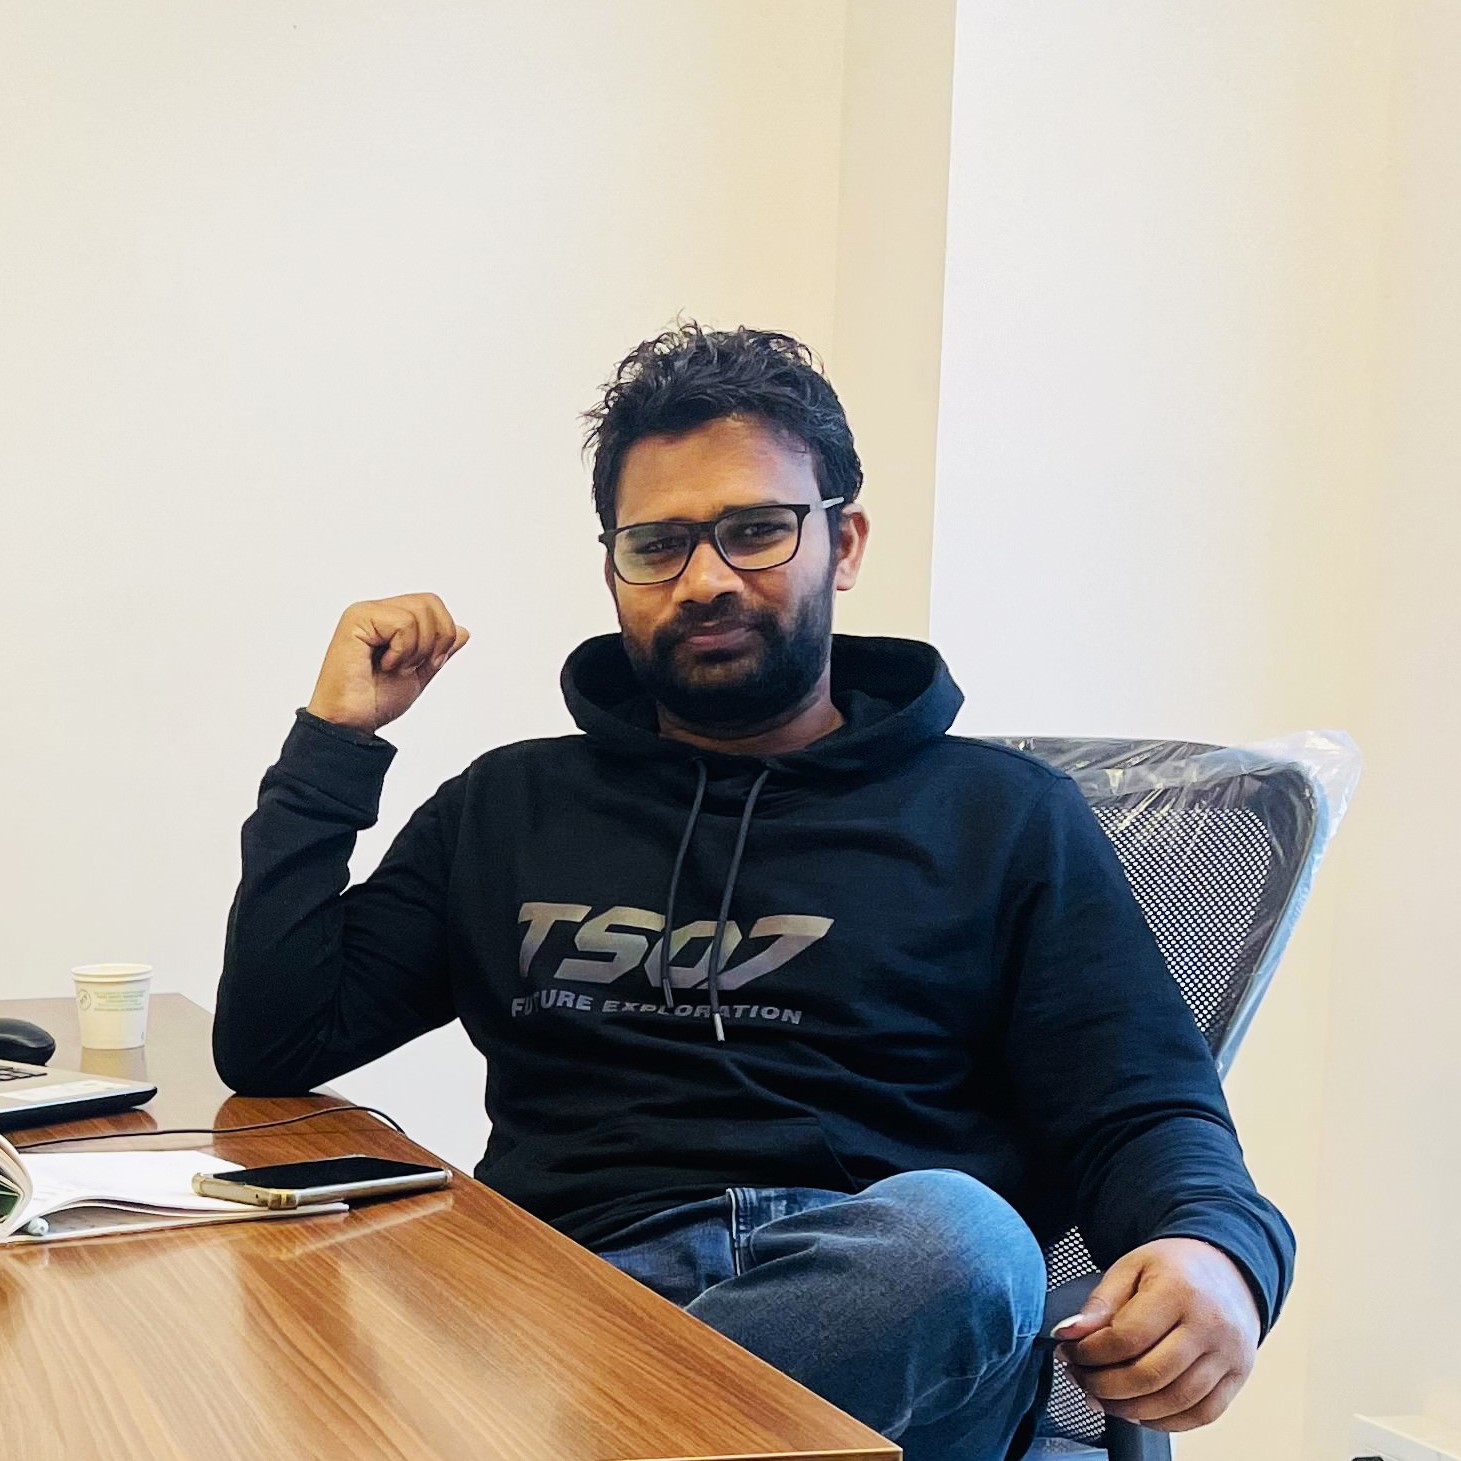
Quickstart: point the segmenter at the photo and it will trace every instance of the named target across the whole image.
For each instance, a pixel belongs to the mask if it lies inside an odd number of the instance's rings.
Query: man
[[[378,737],[469,639],[438,597],[422,593],[350,606],[243,833],[243,877],[230,917],[213,1046],[219,1073],[240,1092],[299,1093],[458,1017],[488,1060],[491,1137],[477,1177],[902,1444],[907,1461],[985,1461],[1023,1452],[1049,1371],[1036,1345],[1046,1279],[1040,1250],[1075,1218],[1108,1276],[1061,1337],[1075,1377],[1106,1411],[1176,1431],[1209,1422],[1240,1388],[1291,1281],[1293,1234],[1247,1175],[1212,1063],[1104,837],[1071,780],[1030,757],[947,733],[962,697],[929,645],[831,635],[832,598],[855,584],[868,537],[858,458],[839,401],[803,345],[774,332],[703,332],[694,324],[644,343],[624,359],[590,418],[594,494],[621,633],[589,640],[567,659],[562,688],[583,735],[522,743],[486,753],[417,810],[370,879],[341,893],[356,832],[373,824],[392,747]]]

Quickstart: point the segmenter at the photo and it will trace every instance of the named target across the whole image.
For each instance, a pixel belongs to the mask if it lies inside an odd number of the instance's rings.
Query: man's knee
[[[878,1218],[910,1296],[922,1304],[950,1306],[971,1318],[982,1339],[987,1361],[994,1352],[1009,1353],[1036,1332],[1042,1322],[1047,1275],[1041,1249],[1031,1230],[1004,1199],[973,1177],[951,1169],[930,1169],[899,1174],[876,1183],[861,1194],[861,1200],[886,1205]]]

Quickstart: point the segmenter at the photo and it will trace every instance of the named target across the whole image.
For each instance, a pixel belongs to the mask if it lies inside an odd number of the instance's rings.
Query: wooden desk
[[[276,1457],[465,1461],[647,1461],[773,1458],[884,1461],[902,1454],[896,1446],[461,1172],[451,1188],[333,1214],[0,1249],[0,1431],[6,1456],[29,1461],[261,1461]],[[247,1165],[354,1150],[419,1161],[429,1155],[365,1112],[347,1112],[272,1131],[229,1136],[146,1137],[160,1127],[237,1125],[342,1105],[342,1098],[246,1099],[231,1096],[211,1067],[209,1014],[180,995],[153,996],[148,1045],[140,1052],[81,1052],[72,1000],[0,1001],[0,1014],[34,1020],[57,1036],[56,1066],[146,1075],[160,1094],[140,1111],[7,1134],[17,1144],[52,1136],[126,1130],[140,1135],[95,1150],[198,1148]]]

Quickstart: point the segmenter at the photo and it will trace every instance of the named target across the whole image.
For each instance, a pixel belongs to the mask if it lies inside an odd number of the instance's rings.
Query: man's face
[[[865,519],[856,505],[843,511],[842,528],[834,544],[823,511],[807,514],[797,555],[780,567],[743,572],[726,564],[710,541],[700,541],[680,577],[665,584],[631,585],[618,580],[606,562],[606,575],[615,599],[626,652],[644,688],[679,721],[695,726],[744,730],[771,722],[808,699],[828,662],[833,592],[854,584],[863,546]],[[617,527],[656,521],[708,521],[731,509],[773,503],[819,503],[813,455],[754,419],[719,418],[680,435],[642,438],[624,456],[617,491]]]

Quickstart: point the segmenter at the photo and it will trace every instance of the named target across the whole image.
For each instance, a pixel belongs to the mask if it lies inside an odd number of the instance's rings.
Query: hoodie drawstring
[[[717,1040],[724,1043],[725,1037],[719,1002],[718,977],[730,907],[756,801],[771,772],[767,767],[758,776],[749,791],[740,821],[737,838],[726,881],[708,962],[708,984],[711,1015]],[[663,935],[659,946],[658,981],[667,1009],[674,1006],[669,972],[676,896],[685,858],[703,803],[708,781],[706,763],[697,759],[697,787],[673,867],[667,900]]]
[[[670,947],[673,929],[673,918],[677,889],[687,851],[703,802],[708,780],[708,773],[704,762],[696,759],[698,778],[696,791],[674,864],[668,893],[663,936],[660,943],[659,982],[666,1009],[673,1008],[673,1001],[669,975]]]
[[[756,801],[763,786],[771,773],[768,767],[760,773],[748,794],[738,830],[738,835],[725,886],[709,960],[708,981],[711,1015],[718,1041],[724,1042],[725,1036],[719,1008],[718,976],[720,969],[723,942],[732,896]]]

